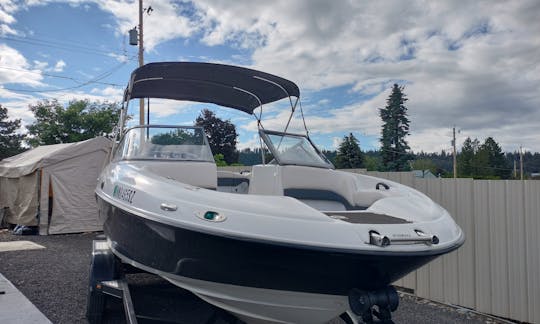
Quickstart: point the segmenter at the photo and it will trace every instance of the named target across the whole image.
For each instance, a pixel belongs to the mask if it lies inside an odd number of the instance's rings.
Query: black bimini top
[[[233,108],[252,114],[254,109],[263,104],[270,103],[288,97],[299,97],[299,88],[295,83],[274,75],[246,68],[221,64],[190,62],[161,62],[147,64],[137,69],[132,73],[129,85],[126,90],[124,100],[128,100],[136,98],[157,98],[183,100],[217,104],[223,106]]]

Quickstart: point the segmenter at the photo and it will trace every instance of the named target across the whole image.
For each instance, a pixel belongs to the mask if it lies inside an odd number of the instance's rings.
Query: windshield
[[[173,160],[203,161],[213,162],[214,160],[202,128],[196,127],[154,126],[145,126],[130,129],[126,132],[115,154],[115,159],[133,160],[134,159]]]
[[[268,131],[262,131],[261,134],[265,142],[272,152],[275,158],[280,165],[301,165],[328,168],[333,168],[333,165],[316,149],[312,143],[306,136],[300,135]]]

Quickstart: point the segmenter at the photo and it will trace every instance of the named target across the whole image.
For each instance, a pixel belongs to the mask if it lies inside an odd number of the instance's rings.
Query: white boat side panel
[[[250,185],[248,192],[249,194],[264,195],[274,195],[283,196],[283,189],[281,172],[282,168],[277,165],[257,165],[252,167]]]

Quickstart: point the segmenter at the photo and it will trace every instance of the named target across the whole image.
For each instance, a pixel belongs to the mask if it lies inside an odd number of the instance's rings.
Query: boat
[[[381,320],[391,323],[391,312],[397,308],[399,299],[392,283],[441,255],[453,251],[463,244],[465,235],[446,210],[418,191],[388,180],[337,170],[313,143],[306,128],[306,134],[287,133],[289,121],[283,131],[265,130],[262,124],[262,110],[268,104],[284,99],[291,108],[291,118],[299,106],[300,91],[295,83],[277,76],[248,68],[220,64],[189,62],[161,62],[147,64],[133,71],[124,96],[118,130],[118,139],[108,164],[100,175],[95,192],[108,246],[122,262],[157,275],[250,323],[325,323],[339,316],[349,322]],[[218,171],[203,128],[193,126],[151,125],[125,127],[128,107],[131,99],[154,98],[210,103],[242,111],[256,118],[261,140],[262,164],[253,166],[250,172]]]

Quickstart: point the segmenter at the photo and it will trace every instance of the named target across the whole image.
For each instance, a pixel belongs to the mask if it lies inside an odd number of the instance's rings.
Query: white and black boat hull
[[[273,322],[306,323],[323,323],[341,314],[349,308],[347,297],[353,288],[369,291],[381,289],[433,259],[460,246],[462,242],[442,250],[401,253],[381,251],[351,251],[310,246],[303,246],[277,242],[272,242],[217,235],[171,225],[136,215],[98,198],[102,214],[106,216],[104,230],[113,251],[126,262],[143,269],[158,274],[176,285],[189,290],[211,303],[249,320],[258,319]]]

